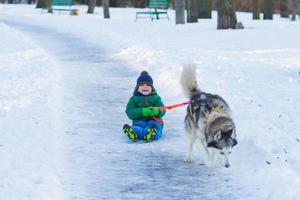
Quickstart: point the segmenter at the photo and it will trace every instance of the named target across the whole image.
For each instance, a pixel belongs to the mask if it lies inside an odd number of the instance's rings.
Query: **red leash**
[[[189,102],[185,102],[178,104],[171,105],[169,106],[165,106],[156,108],[154,109],[161,110],[172,110],[172,109],[186,105],[188,105],[192,103],[191,101],[187,101]]]

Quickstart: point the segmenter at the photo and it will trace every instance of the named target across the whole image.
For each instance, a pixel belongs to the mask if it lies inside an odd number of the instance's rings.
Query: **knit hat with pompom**
[[[153,85],[153,81],[151,77],[148,73],[147,71],[142,71],[140,75],[137,80],[137,86],[138,86],[145,83],[151,86]]]

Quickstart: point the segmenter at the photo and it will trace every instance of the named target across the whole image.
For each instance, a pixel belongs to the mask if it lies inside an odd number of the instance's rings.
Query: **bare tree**
[[[292,0],[292,21],[295,21],[296,20],[297,8],[297,4],[296,0]]]
[[[109,0],[103,0],[103,6],[104,18],[110,18],[109,7]]]
[[[198,0],[187,0],[187,22],[189,23],[193,23],[198,22]]]
[[[96,5],[96,0],[89,0],[88,3],[88,9],[87,13],[91,13],[90,14],[94,13],[94,9]]]
[[[235,9],[235,1],[233,0],[218,0],[217,3],[218,21],[217,25],[217,29],[230,29],[228,28],[235,29],[236,27],[237,21]]]
[[[48,2],[48,13],[53,13],[52,5],[52,1],[51,0],[47,0]]]
[[[149,1],[146,0],[129,0],[129,2],[133,7],[140,8],[145,8],[147,6],[147,2]]]
[[[280,0],[280,13],[281,17],[286,18],[290,17],[289,16],[288,5],[288,0]]]
[[[263,19],[266,20],[270,19],[271,20],[273,19],[274,7],[273,2],[274,4],[273,0],[264,0],[264,14]]]
[[[212,18],[212,0],[198,0],[199,2],[199,4],[198,9],[199,7],[198,14],[198,18],[202,18],[203,19],[208,18]]]
[[[38,0],[36,6],[36,8],[48,8],[48,0]]]
[[[185,24],[185,4],[184,2],[186,1],[182,0],[176,0],[175,3],[175,7],[176,13],[175,11],[176,19],[176,24]]]
[[[260,18],[260,1],[258,0],[253,0],[253,19],[255,19],[259,20]]]

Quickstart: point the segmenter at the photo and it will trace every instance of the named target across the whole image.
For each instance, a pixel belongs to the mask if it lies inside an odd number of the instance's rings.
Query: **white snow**
[[[102,8],[97,8],[94,15],[86,15],[87,6],[76,6],[82,11],[78,17],[65,14],[48,14],[28,5],[2,5],[0,8],[0,157],[0,197],[5,200],[50,199],[190,199],[255,199],[296,200],[300,194],[300,129],[299,125],[300,101],[300,36],[300,20],[293,22],[276,15],[273,21],[253,21],[250,13],[238,13],[238,20],[243,22],[245,30],[216,30],[216,12],[213,13],[213,19],[201,20],[196,24],[175,25],[173,9],[169,11],[171,21],[163,19],[153,22],[149,19],[140,19],[134,23],[136,8],[110,8],[111,20],[103,19]],[[183,163],[185,152],[184,116],[185,108],[169,111],[165,117],[164,135],[160,140],[150,143],[131,143],[122,133],[122,124],[130,122],[124,112],[127,101],[132,94],[136,79],[141,70],[148,70],[154,79],[154,84],[166,105],[187,101],[181,90],[179,82],[181,67],[184,62],[194,62],[197,66],[197,76],[200,88],[204,91],[221,95],[231,107],[237,127],[238,145],[233,149],[230,169],[217,168],[209,169],[202,165],[201,157],[196,150],[193,164]]]
[[[1,63],[0,68],[1,72],[0,79],[0,114],[1,118],[0,123],[1,128],[0,151],[2,160],[0,165],[1,177],[1,188],[0,186],[1,199],[63,199],[63,191],[60,190],[58,169],[64,168],[64,160],[62,152],[62,135],[60,131],[61,118],[57,114],[57,110],[61,109],[59,102],[60,90],[58,85],[59,79],[59,75],[55,66],[50,57],[38,47],[28,38],[18,31],[0,22],[1,37],[0,42],[1,45],[0,56]]]

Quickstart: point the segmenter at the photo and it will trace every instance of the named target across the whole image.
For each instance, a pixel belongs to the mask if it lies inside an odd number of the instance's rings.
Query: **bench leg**
[[[159,17],[159,14],[156,12],[158,12],[156,8],[155,9],[156,18],[158,21]]]

